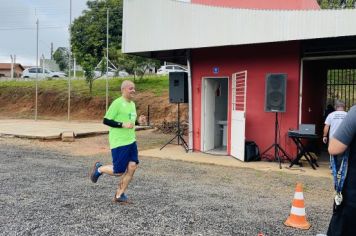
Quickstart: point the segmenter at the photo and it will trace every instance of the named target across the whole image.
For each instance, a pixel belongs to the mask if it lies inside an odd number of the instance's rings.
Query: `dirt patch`
[[[0,144],[6,144],[20,146],[26,148],[34,148],[34,147],[56,151],[70,155],[79,156],[86,156],[101,155],[105,154],[110,155],[110,152],[108,138],[108,134],[100,135],[81,138],[76,138],[74,142],[63,142],[59,140],[43,140],[31,139],[9,138],[4,138],[0,137]],[[168,141],[172,138],[172,134],[164,134],[158,131],[153,129],[143,130],[136,132],[138,147],[140,151],[153,148],[161,147]]]
[[[144,114],[148,116],[151,124],[161,124],[164,120],[169,121],[177,121],[177,104],[173,104],[169,103],[169,97],[168,92],[164,92],[160,97],[150,92],[138,92],[135,100],[138,114]],[[15,90],[7,91],[1,91],[0,96],[0,117],[5,118],[33,118],[35,111],[35,94],[26,89],[16,88]],[[49,119],[60,120],[67,119],[68,103],[68,97],[56,91],[39,91],[38,96],[38,119]],[[71,109],[70,114],[72,120],[101,120],[105,113],[105,98],[97,97],[84,97],[79,95],[73,94],[71,98]],[[188,108],[187,104],[180,104],[180,118],[182,122],[187,121],[188,113]],[[111,104],[112,100],[109,101]]]

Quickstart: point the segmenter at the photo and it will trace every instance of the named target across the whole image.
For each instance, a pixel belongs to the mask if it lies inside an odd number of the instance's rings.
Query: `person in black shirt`
[[[328,150],[331,155],[336,155],[344,153],[349,148],[347,171],[344,184],[342,188],[342,201],[340,205],[334,205],[333,214],[329,226],[327,234],[329,236],[356,236],[356,227],[355,223],[356,215],[356,106],[353,106],[348,113],[336,131],[333,138],[330,141]]]

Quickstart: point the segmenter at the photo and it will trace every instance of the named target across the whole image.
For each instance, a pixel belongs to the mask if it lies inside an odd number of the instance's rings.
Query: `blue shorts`
[[[137,146],[136,142],[132,142],[134,143],[128,145],[122,146],[112,149],[111,150],[112,156],[113,170],[114,174],[117,174],[126,172],[126,170],[130,161],[134,162],[139,163]]]

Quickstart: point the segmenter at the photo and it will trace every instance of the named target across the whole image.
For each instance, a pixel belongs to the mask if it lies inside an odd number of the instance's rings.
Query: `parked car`
[[[129,75],[129,73],[124,70],[122,70],[118,72],[118,76],[121,77],[128,77]]]
[[[22,78],[36,78],[36,74],[38,74],[38,78],[42,78],[41,79],[50,77],[51,78],[62,77],[66,77],[67,75],[63,72],[56,72],[49,70],[45,68],[44,69],[40,67],[33,67],[25,69],[22,73]]]
[[[109,68],[108,73],[107,72],[108,77],[115,77],[115,76],[121,77],[125,77],[129,76],[129,72],[128,74],[125,70],[118,71],[116,76],[116,71],[116,70]],[[94,73],[95,77],[98,77],[105,76],[106,72],[105,70],[103,74],[101,71],[97,70],[95,70]]]
[[[160,75],[166,75],[170,73],[171,72],[188,72],[186,68],[182,66],[178,65],[163,65],[165,66],[161,66],[157,71],[157,74]]]
[[[101,73],[103,72],[99,70],[95,70],[94,73],[95,77],[100,77],[105,75],[106,73],[107,72]],[[110,77],[114,77],[115,75],[115,71],[113,70],[109,70],[107,74],[109,78]]]

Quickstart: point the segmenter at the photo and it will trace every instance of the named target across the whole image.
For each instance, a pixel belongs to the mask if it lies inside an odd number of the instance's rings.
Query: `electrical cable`
[[[20,30],[36,30],[36,27],[17,27],[15,28],[0,28],[1,31],[5,31]],[[42,26],[44,27],[39,27],[39,29],[56,29],[67,28],[67,26]]]

